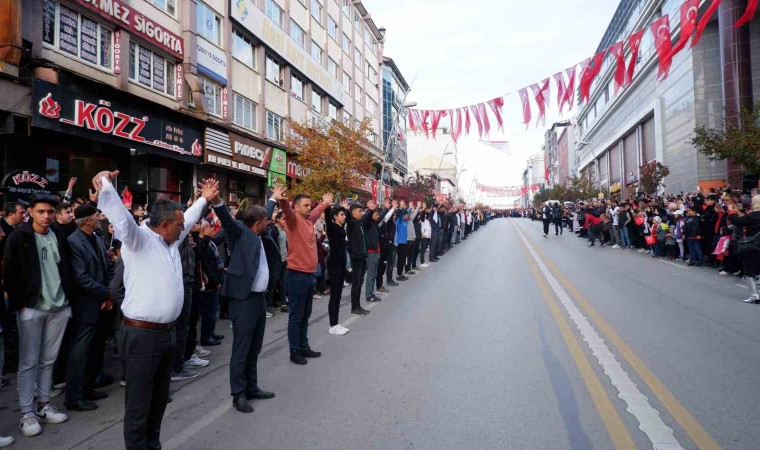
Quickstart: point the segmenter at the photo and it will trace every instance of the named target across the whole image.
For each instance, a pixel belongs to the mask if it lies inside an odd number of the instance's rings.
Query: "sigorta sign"
[[[74,135],[90,137],[95,139],[189,161],[199,163],[203,153],[201,142],[201,132],[187,124],[188,120],[178,114],[147,105],[145,101],[101,87],[94,88],[92,93],[82,93],[35,78],[33,91],[34,99],[34,113],[32,125]]]

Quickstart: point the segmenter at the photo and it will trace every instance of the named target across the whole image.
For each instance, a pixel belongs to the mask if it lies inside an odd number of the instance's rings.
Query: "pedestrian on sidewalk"
[[[426,268],[430,266],[425,262],[425,254],[430,244],[431,238],[431,225],[429,219],[429,212],[425,211],[422,215],[420,223],[421,241],[419,256],[420,260],[420,268]],[[423,209],[427,210],[426,206],[423,202]]]
[[[361,222],[363,211],[363,206],[357,202],[348,207],[349,214],[346,220],[347,240],[348,238],[347,250],[351,260],[352,273],[351,288],[351,315],[368,315],[369,311],[363,308],[360,303],[362,285],[364,284],[364,278],[367,267],[367,261],[368,249],[366,237],[366,232]],[[375,206],[374,201],[370,201],[371,210],[374,210]],[[344,210],[348,205],[347,201],[344,200]]]
[[[120,173],[105,171],[93,177],[93,185],[100,192],[98,207],[108,218],[122,242],[122,257],[124,261],[126,294],[122,307],[125,319],[119,353],[125,359],[126,377],[124,429],[125,447],[129,449],[161,448],[160,437],[161,424],[169,395],[169,388],[176,343],[175,322],[180,314],[184,299],[183,290],[184,284],[179,246],[206,209],[208,202],[218,195],[218,181],[206,180],[202,187],[202,196],[183,215],[181,206],[167,199],[161,199],[151,208],[149,222],[139,226],[123,205],[120,197],[111,183]]]
[[[212,200],[214,211],[219,219],[229,241],[231,256],[226,279],[221,289],[230,300],[229,311],[233,334],[232,352],[230,359],[230,384],[233,407],[239,412],[250,413],[254,410],[249,401],[255,399],[270,399],[274,397],[274,393],[262,390],[258,385],[257,370],[257,363],[263,342],[266,320],[266,291],[270,282],[269,267],[262,237],[269,223],[267,211],[260,206],[249,206],[241,211],[242,220],[234,220],[218,194]]]
[[[26,436],[35,436],[43,432],[39,422],[62,423],[69,418],[49,403],[53,366],[59,351],[66,326],[72,314],[69,305],[74,293],[70,246],[63,232],[52,227],[57,201],[52,195],[41,194],[31,197],[29,211],[31,221],[20,225],[7,236],[3,261],[5,286],[10,309],[17,312],[19,343],[19,358],[18,381],[19,402],[22,416],[20,426],[22,433]],[[36,396],[36,408],[34,402]]]
[[[686,239],[689,253],[689,266],[702,266],[703,262],[702,245],[703,236],[701,234],[702,230],[702,226],[699,214],[698,215],[699,206],[692,206],[687,211],[687,215],[684,226],[684,238]]]
[[[346,229],[347,211],[341,206],[326,208],[326,230],[328,239],[330,243],[330,250],[327,260],[327,267],[330,286],[330,297],[328,305],[328,312],[330,325],[328,332],[333,335],[345,335],[350,331],[339,323],[339,315],[340,301],[342,297],[343,286],[346,275],[347,251],[347,233]]]
[[[317,271],[317,242],[313,225],[325,209],[332,206],[333,194],[325,194],[321,203],[312,210],[312,200],[305,194],[295,195],[292,206],[284,195],[284,189],[278,185],[273,190],[272,198],[278,202],[283,213],[288,241],[288,255],[287,259],[288,269],[286,276],[286,289],[288,293],[289,305],[288,337],[290,349],[290,360],[296,364],[302,365],[307,363],[306,358],[320,357],[321,353],[312,350],[309,345],[308,336],[308,321],[312,312],[312,304],[315,287],[314,275]]]
[[[549,229],[552,218],[552,211],[550,207],[547,202],[543,202],[540,213],[543,226],[543,235],[545,238],[548,237]]]
[[[384,229],[380,229],[384,234],[385,239],[387,243],[387,252],[385,273],[386,281],[389,286],[398,286],[398,283],[394,281],[393,274],[397,250],[396,238],[397,232],[396,222],[400,213],[398,200],[391,200],[391,205],[393,212],[390,220],[385,223]]]
[[[438,242],[440,238],[441,226],[441,219],[438,210],[439,208],[437,204],[434,204],[430,212],[429,219],[431,230],[430,251],[429,258],[431,262],[438,262],[437,254],[438,256]]]

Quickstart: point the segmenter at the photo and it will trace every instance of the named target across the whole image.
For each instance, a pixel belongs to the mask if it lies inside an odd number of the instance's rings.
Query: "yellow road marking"
[[[535,262],[522,241],[520,241],[526,260],[539,286],[569,350],[603,423],[616,449],[636,449],[635,445],[619,414],[609,398],[606,391],[593,368],[556,301],[553,294],[549,289]]]
[[[543,253],[535,244],[534,249],[544,263],[569,292],[573,298],[579,305],[607,336],[609,340],[627,362],[645,382],[696,445],[703,449],[721,449],[721,447],[701,425],[653,373],[646,365],[593,307],[578,290]]]

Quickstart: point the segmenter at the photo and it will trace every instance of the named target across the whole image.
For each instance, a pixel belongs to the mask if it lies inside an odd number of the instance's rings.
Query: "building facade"
[[[526,168],[523,173],[523,192],[521,198],[522,206],[526,208],[533,206],[533,197],[537,190],[547,185],[546,179],[545,154],[545,148],[541,151],[531,156],[527,161]]]
[[[582,105],[578,116],[578,144],[576,148],[576,167],[581,174],[589,177],[605,193],[614,197],[629,198],[638,194],[639,169],[644,162],[659,161],[670,167],[670,174],[665,181],[667,192],[694,191],[699,184],[706,188],[728,183],[737,188],[743,181],[741,169],[727,161],[709,161],[690,144],[695,126],[721,127],[725,112],[732,118],[742,108],[754,106],[760,92],[760,24],[756,18],[747,26],[734,29],[733,25],[747,5],[737,0],[723,0],[696,47],[685,49],[675,55],[669,75],[664,81],[657,82],[658,60],[651,32],[648,28],[643,37],[632,83],[629,87],[616,93],[613,80],[614,62],[611,56],[606,57],[599,77],[592,83],[590,102]],[[599,46],[599,51],[621,40],[665,14],[669,16],[674,41],[680,37],[679,0],[622,0]],[[702,10],[709,6],[704,2]]]
[[[394,174],[402,180],[406,178],[408,171],[407,138],[405,110],[403,104],[410,89],[408,84],[392,58],[384,57],[381,67],[382,80],[383,114],[382,122],[384,147],[386,151],[386,164],[394,169],[386,175],[385,183],[392,183]]]
[[[0,119],[13,125],[0,128],[0,147],[4,154],[2,172],[8,175],[21,171],[45,175],[49,190],[62,192],[72,175],[83,181],[76,194],[87,193],[85,182],[100,169],[120,168],[119,188],[129,187],[136,202],[145,203],[164,197],[183,202],[192,196],[197,179],[213,177],[219,180],[226,200],[234,203],[246,197],[262,203],[267,185],[278,179],[302,177],[303,171],[284,145],[288,121],[370,120],[372,129],[370,154],[381,158],[380,68],[383,37],[360,0],[117,0],[97,2],[86,0],[10,0],[0,43],[15,51],[0,53],[0,90]]]
[[[548,186],[559,184],[564,185],[570,177],[569,154],[569,143],[574,137],[574,127],[569,119],[566,121],[554,123],[550,129],[545,133],[544,152],[544,158],[549,175],[546,181]]]

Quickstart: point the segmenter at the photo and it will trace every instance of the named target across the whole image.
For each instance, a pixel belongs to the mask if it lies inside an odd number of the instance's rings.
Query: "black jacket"
[[[76,285],[74,290],[75,294],[70,301],[72,308],[72,320],[78,324],[93,324],[97,323],[100,311],[100,304],[108,298],[110,281],[107,277],[107,258],[104,244],[100,238],[95,235],[99,256],[95,251],[84,232],[78,229],[68,237],[71,253],[71,264]]]
[[[253,283],[258,272],[260,254],[262,245],[261,238],[242,222],[234,219],[224,204],[213,208],[222,225],[228,238],[231,255],[225,281],[222,286],[221,294],[231,298],[244,300],[249,297]]]
[[[367,250],[368,246],[366,240],[366,234],[361,222],[355,219],[349,214],[347,214],[346,223],[348,242],[347,250],[352,259],[359,259],[367,257]]]
[[[728,221],[733,224],[743,227],[745,230],[745,236],[748,237],[754,236],[760,233],[760,211],[755,211],[747,214],[741,217],[737,215],[731,215],[728,217]]]
[[[194,249],[196,260],[200,265],[202,271],[206,278],[198,281],[206,284],[200,287],[202,291],[211,291],[216,290],[219,286],[223,284],[224,278],[224,274],[223,270],[219,268],[217,260],[211,247],[212,243],[212,239],[209,235],[198,239],[196,247]]]
[[[30,308],[35,308],[39,300],[41,287],[41,273],[34,232],[31,223],[25,223],[17,228],[6,239],[6,244],[3,261],[4,280],[10,308],[15,311],[25,307]],[[56,235],[61,260],[58,267],[64,293],[69,301],[73,298],[74,289],[71,265],[71,253],[69,244],[62,231],[51,228],[52,232]]]
[[[334,222],[334,215],[343,208],[325,208],[326,221],[326,229],[327,237],[329,241],[330,249],[326,264],[330,268],[346,268],[346,253],[347,249],[346,238],[347,235],[345,227],[341,227]]]
[[[362,217],[361,222],[364,232],[367,250],[374,249],[376,250],[380,248],[380,231],[377,222],[372,220],[373,210],[367,210]],[[381,220],[383,216],[380,216]]]

